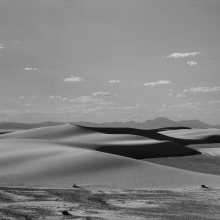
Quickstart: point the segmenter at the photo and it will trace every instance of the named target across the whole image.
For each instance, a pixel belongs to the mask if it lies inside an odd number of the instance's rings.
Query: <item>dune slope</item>
[[[186,147],[168,140],[155,140],[148,137],[148,133],[145,132],[145,136],[135,134],[130,132],[121,134],[109,134],[103,133],[87,128],[70,125],[59,126],[35,129],[25,131],[21,131],[0,135],[0,185],[11,186],[55,187],[70,187],[75,184],[85,187],[143,189],[177,189],[199,187],[203,185],[214,187],[220,187],[220,177],[212,175],[197,173],[163,166],[138,160],[135,159],[149,158],[157,156],[174,156],[197,153],[197,151]]]
[[[70,125],[63,125],[51,127],[34,129],[25,131],[21,131],[3,135],[0,136],[0,140],[3,139],[27,139],[44,140],[48,140],[62,142],[62,145],[78,147],[78,148],[94,150],[123,156],[138,159],[142,159],[156,157],[160,157],[179,156],[199,154],[199,152],[171,141],[160,141],[133,134],[110,134],[100,133],[96,131],[91,130],[87,128]]]
[[[220,129],[212,128],[214,129],[198,129],[186,130],[168,131],[163,131],[159,132],[160,134],[165,135],[168,137],[170,137],[178,139],[181,141],[186,143],[187,144],[196,144],[215,143],[220,143]]]
[[[220,186],[220,177],[216,176],[197,173],[177,169],[140,161],[129,158],[119,156],[95,151],[66,146],[45,140],[0,140],[0,149],[1,153],[0,158],[0,185],[15,186],[54,187],[70,187],[74,184],[81,186],[104,188],[155,189],[174,189],[198,187],[203,184],[214,187]]]
[[[181,131],[177,130],[167,131],[161,131],[157,129],[146,130],[142,129],[130,128],[109,128],[91,127],[87,127],[79,126],[81,127],[102,133],[107,134],[129,134],[141,136],[152,139],[166,141],[164,140],[175,142],[184,145],[194,144],[213,143],[219,143],[220,141],[220,129],[184,129]],[[198,130],[200,131],[195,131]]]

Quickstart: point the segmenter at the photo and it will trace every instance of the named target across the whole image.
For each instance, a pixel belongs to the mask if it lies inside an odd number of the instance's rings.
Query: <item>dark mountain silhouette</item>
[[[81,122],[75,122],[71,124],[78,125],[89,127],[121,127],[145,129],[155,129],[159,128],[172,129],[196,128],[202,128],[200,129],[211,128],[220,128],[220,125],[213,126],[202,122],[198,120],[187,120],[177,121],[177,122],[164,117],[159,117],[154,119],[143,122],[127,121],[129,122],[109,122],[103,123]],[[54,122],[48,121],[46,122],[30,124],[11,122],[4,122],[0,123],[0,129],[6,129],[10,130],[10,129],[14,130],[18,129],[25,130],[35,128],[54,126],[65,124],[67,124],[68,123],[60,122]]]

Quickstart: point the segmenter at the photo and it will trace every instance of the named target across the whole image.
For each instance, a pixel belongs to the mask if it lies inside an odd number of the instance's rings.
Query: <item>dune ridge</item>
[[[116,155],[108,154],[91,150],[87,150],[65,146],[48,142],[49,141],[18,140],[3,140],[0,147],[2,153],[0,158],[1,166],[0,185],[16,185],[46,187],[70,187],[74,184],[85,186],[98,186],[110,188],[127,188],[150,189],[175,189],[193,187],[198,187],[201,183],[216,187],[220,184],[220,177],[217,176],[201,174],[158,165]],[[1,149],[4,145],[4,151]]]
[[[220,141],[220,129],[212,128],[214,129],[187,129],[189,130],[183,129],[182,131],[178,132],[178,130],[173,130],[172,128],[171,132],[167,131],[162,131],[159,129],[146,130],[142,129],[130,128],[106,128],[88,127],[84,127],[84,128],[106,134],[128,134],[141,136],[157,140],[161,140],[163,141],[165,140],[175,142],[184,145],[196,144],[213,143],[219,143]],[[199,130],[200,131],[195,131],[195,130]],[[82,127],[84,126],[79,126]]]
[[[86,187],[141,189],[172,189],[195,188],[203,185],[207,185],[211,187],[220,187],[220,177],[218,176],[187,171],[155,164],[143,161],[137,160],[138,159],[162,156],[180,155],[198,153],[198,151],[191,149],[180,144],[169,140],[159,140],[151,138],[156,131],[144,131],[145,136],[132,133],[128,128],[128,133],[119,134],[112,130],[110,134],[100,132],[93,129],[70,125],[61,125],[52,127],[33,129],[26,131],[19,131],[0,135],[0,186],[21,186],[44,187],[70,187],[74,184]],[[158,134],[164,136],[166,135]]]
[[[114,134],[100,133],[80,126],[66,125],[59,126],[49,127],[43,128],[39,128],[26,131],[20,131],[0,136],[0,140],[3,139],[35,139],[44,140],[59,141],[60,144],[65,145],[77,147],[85,149],[95,150],[108,153],[124,156],[137,159],[142,159],[156,157],[179,156],[199,154],[199,152],[193,149],[191,149],[174,142],[165,140],[157,140],[133,134],[133,133],[127,135],[126,131],[122,134]]]

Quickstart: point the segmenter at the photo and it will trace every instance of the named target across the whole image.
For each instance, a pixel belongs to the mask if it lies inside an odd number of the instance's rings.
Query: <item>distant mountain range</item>
[[[177,122],[164,117],[159,117],[152,120],[148,120],[143,122],[137,122],[131,121],[123,123],[121,122],[102,123],[100,124],[88,122],[78,122],[72,123],[76,125],[81,125],[91,127],[128,127],[148,129],[160,128],[167,127],[179,127],[198,128],[202,128],[200,129],[207,128],[220,128],[220,125],[217,125],[213,126],[202,122],[198,120],[187,120],[177,121]]]
[[[79,125],[91,127],[129,127],[143,129],[151,129],[167,127],[180,127],[195,128],[199,128],[203,129],[208,128],[219,128],[220,130],[220,125],[217,125],[213,126],[202,122],[198,120],[187,120],[177,121],[177,122],[164,117],[160,117],[152,120],[148,120],[143,122],[137,122],[131,121],[123,123],[124,122],[117,122],[103,123],[97,124],[99,123],[83,122],[78,122],[70,123],[74,125]],[[67,124],[68,123],[58,122],[54,122],[48,121],[46,122],[30,124],[21,123],[9,122],[4,122],[0,123],[0,129],[19,129],[23,130],[35,128],[54,126],[65,124]]]

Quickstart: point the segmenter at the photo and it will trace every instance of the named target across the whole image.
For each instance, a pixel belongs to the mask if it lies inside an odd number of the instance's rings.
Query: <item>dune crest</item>
[[[0,158],[1,166],[0,185],[16,185],[25,186],[48,187],[70,187],[74,184],[83,186],[115,188],[160,189],[175,189],[197,187],[203,183],[209,186],[216,187],[220,184],[220,177],[216,176],[196,173],[163,166],[119,156],[95,151],[82,149],[60,145],[55,145],[47,141],[19,140],[2,140],[0,147],[2,153]]]
[[[107,134],[94,131],[84,127],[71,125],[61,125],[52,127],[40,128],[24,131],[20,131],[0,136],[0,139],[32,139],[56,141],[63,145],[76,147],[84,149],[95,150],[99,151],[118,155],[138,159],[142,159],[156,157],[160,157],[179,156],[199,154],[199,152],[171,141],[156,140],[148,138],[134,134],[126,134],[125,132],[122,134]]]
[[[168,136],[166,137],[170,137],[178,139],[181,141],[186,143],[187,144],[196,144],[215,143],[220,143],[220,129],[213,128],[211,129],[196,129],[186,130],[168,131],[162,131],[158,133]]]
[[[107,134],[127,134],[136,135],[152,139],[164,141],[170,141],[178,143],[184,145],[196,144],[213,143],[219,143],[220,141],[220,129],[212,128],[214,129],[180,129],[181,131],[176,130],[166,131],[168,130],[162,131],[162,129],[153,129],[149,130],[132,128],[109,128],[91,127],[87,127],[79,126],[81,127],[102,133]]]
[[[164,166],[138,160],[143,158],[163,156],[176,156],[197,153],[197,151],[168,140],[155,140],[144,136],[131,133],[115,134],[109,134],[103,133],[87,128],[70,125],[63,125],[51,127],[34,129],[26,131],[18,131],[0,136],[0,185],[51,187],[71,187],[75,184],[87,187],[142,189],[177,189],[198,187],[201,185],[207,185],[211,187],[216,187],[220,186],[220,177],[212,175],[197,173]],[[147,130],[144,135],[148,135]]]

